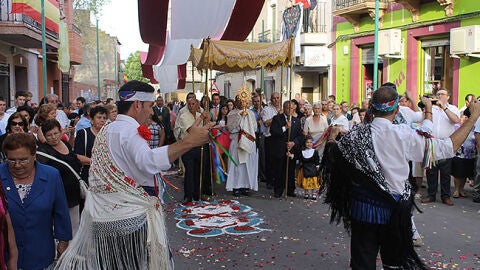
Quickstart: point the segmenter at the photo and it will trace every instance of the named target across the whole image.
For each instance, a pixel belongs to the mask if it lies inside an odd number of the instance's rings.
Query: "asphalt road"
[[[315,202],[305,201],[303,197],[275,199],[272,195],[272,191],[266,189],[264,183],[259,183],[259,192],[254,192],[248,197],[234,197],[225,190],[225,184],[215,184],[215,200],[234,199],[251,207],[264,221],[259,227],[266,229],[258,233],[240,236],[225,234],[213,237],[196,237],[188,236],[186,231],[177,227],[174,212],[183,197],[183,192],[169,188],[169,193],[174,199],[167,200],[165,207],[167,215],[167,226],[170,245],[175,258],[175,269],[349,269],[350,249],[350,240],[342,225],[337,226],[330,224],[328,207],[322,203],[322,199]],[[424,210],[423,214],[415,214],[416,225],[423,238],[424,245],[416,249],[430,269],[480,269],[480,204],[472,203],[471,196],[467,198],[454,199],[455,206],[447,206],[441,203],[419,204],[420,208]],[[182,179],[173,175],[166,177],[176,185],[182,188]],[[380,268],[380,259],[377,259],[378,270]],[[471,190],[467,189],[467,195]]]

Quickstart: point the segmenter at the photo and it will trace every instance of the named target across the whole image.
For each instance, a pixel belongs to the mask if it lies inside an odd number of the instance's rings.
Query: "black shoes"
[[[191,203],[192,202],[192,198],[191,197],[187,197],[183,199],[185,200],[182,201],[182,205],[187,205]]]

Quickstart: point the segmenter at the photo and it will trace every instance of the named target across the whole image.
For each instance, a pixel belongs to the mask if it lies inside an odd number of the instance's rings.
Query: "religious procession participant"
[[[302,146],[304,137],[300,125],[300,120],[291,116],[293,110],[290,106],[291,102],[286,100],[283,104],[283,113],[274,116],[270,129],[272,146],[275,146],[269,154],[271,156],[272,168],[274,175],[274,198],[280,198],[285,190],[288,197],[296,197],[295,190],[295,160],[290,159],[288,162],[288,176],[286,171],[287,163],[287,154],[293,153],[297,157]]]
[[[56,269],[173,269],[172,257],[169,252],[162,206],[158,197],[148,195],[141,185],[151,185],[152,181],[158,182],[153,176],[163,170],[168,169],[173,161],[193,147],[201,145],[208,141],[209,124],[199,129],[197,120],[191,127],[189,134],[180,141],[168,146],[150,149],[148,141],[151,134],[145,124],[153,112],[154,88],[146,83],[130,80],[119,89],[118,114],[117,120],[102,128],[96,137],[93,149],[89,183],[85,205],[78,233],[58,262]]]
[[[411,214],[413,200],[408,179],[408,160],[422,161],[425,151],[438,159],[451,158],[464,141],[480,113],[480,103],[476,102],[472,109],[472,117],[452,135],[444,139],[428,138],[428,134],[432,129],[432,104],[430,99],[422,97],[426,112],[421,130],[416,131],[407,125],[393,125],[392,122],[398,111],[398,94],[392,87],[382,87],[373,93],[369,108],[375,116],[371,124],[358,125],[337,142],[328,144],[323,161],[325,165],[322,174],[327,190],[325,202],[330,205],[332,212],[331,221],[343,221],[346,228],[351,230],[351,269],[376,269],[376,258],[379,251],[384,269],[415,269],[416,265],[425,270],[425,267],[413,248]],[[334,138],[339,131],[336,127],[329,138]]]
[[[229,149],[231,155],[238,165],[236,167],[230,159],[226,187],[227,191],[233,191],[234,196],[244,195],[249,196],[249,190],[258,191],[258,154],[255,141],[255,132],[257,128],[257,124],[255,114],[250,110],[246,108],[251,96],[248,90],[243,87],[238,93],[235,99],[236,108],[229,112],[227,125],[230,132],[231,143]]]
[[[185,167],[184,186],[184,197],[183,204],[188,204],[193,200],[198,201],[200,198],[200,186],[201,162],[202,154],[201,156],[202,146],[193,147],[184,153],[181,157]],[[197,99],[191,96],[187,101],[188,112],[182,113],[177,122],[176,126],[180,131],[178,138],[184,139],[191,131],[192,126],[198,125],[198,121],[208,121],[210,118],[208,111],[204,111],[203,113],[198,112],[199,103]],[[204,166],[204,169],[210,167]]]
[[[272,189],[274,185],[275,179],[275,174],[273,166],[273,160],[270,154],[277,147],[272,141],[272,136],[270,131],[270,127],[273,121],[273,117],[282,112],[281,101],[279,93],[273,92],[271,95],[270,104],[264,108],[262,116],[262,120],[265,127],[264,131],[265,145],[265,153],[270,153],[265,155],[265,174],[267,186],[267,189]]]

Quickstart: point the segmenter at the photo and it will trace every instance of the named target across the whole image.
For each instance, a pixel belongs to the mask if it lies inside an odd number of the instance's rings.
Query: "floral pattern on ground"
[[[241,235],[257,233],[266,230],[258,227],[264,220],[258,216],[256,212],[252,211],[251,207],[241,204],[237,201],[233,200],[222,200],[211,202],[193,202],[186,205],[181,205],[175,211],[175,217],[178,221],[176,226],[187,231],[187,235],[195,237],[212,237],[224,234],[237,235]]]

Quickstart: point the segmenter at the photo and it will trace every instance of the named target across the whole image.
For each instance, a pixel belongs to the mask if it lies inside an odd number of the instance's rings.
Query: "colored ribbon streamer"
[[[220,148],[227,156],[232,162],[235,166],[239,166],[238,165],[228,151],[215,139],[211,133],[210,134],[209,132],[210,140],[214,142],[215,145],[220,147]]]
[[[213,142],[210,142],[210,144],[212,148],[212,158],[216,175],[216,180],[217,184],[221,184],[221,183],[226,181],[225,176],[226,174],[221,165],[220,162],[221,159],[219,154],[218,147],[215,146]]]

